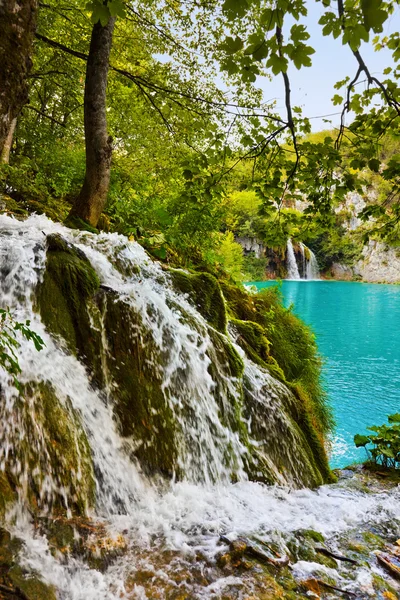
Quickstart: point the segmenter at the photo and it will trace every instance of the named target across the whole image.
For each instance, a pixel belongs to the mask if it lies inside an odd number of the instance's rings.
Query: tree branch
[[[24,107],[34,111],[35,112],[39,115],[44,117],[48,119],[54,123],[60,126],[65,128],[66,126],[67,125],[59,121],[50,115],[47,114],[39,110],[33,106],[29,104]]]

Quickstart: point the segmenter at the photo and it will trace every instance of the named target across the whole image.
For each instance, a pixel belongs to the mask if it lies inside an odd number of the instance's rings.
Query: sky
[[[312,58],[313,65],[309,68],[302,68],[299,72],[292,64],[288,72],[291,84],[292,106],[301,106],[305,116],[312,117],[312,124],[313,132],[331,127],[320,118],[314,118],[325,114],[340,113],[330,117],[333,126],[339,125],[341,107],[332,105],[331,99],[335,93],[341,93],[334,89],[334,84],[338,81],[342,80],[348,75],[353,78],[357,70],[357,63],[348,46],[342,46],[341,41],[323,35],[318,21],[324,10],[321,3],[312,1],[307,2],[308,16],[302,21],[306,26],[311,36],[307,43],[313,47],[316,51]],[[392,66],[391,52],[387,50],[375,52],[371,44],[363,44],[360,51],[371,73],[380,77],[387,66]],[[265,101],[276,99],[279,112],[285,117],[283,80],[279,76],[270,82],[265,78],[260,78],[257,83],[263,90]],[[398,9],[385,25],[384,34],[388,34],[400,29],[400,13]],[[348,121],[352,119],[350,114]]]

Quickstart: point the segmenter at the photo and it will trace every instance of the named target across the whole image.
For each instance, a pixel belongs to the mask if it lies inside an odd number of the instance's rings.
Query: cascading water
[[[300,241],[298,245],[298,251],[300,255],[300,264],[297,263],[296,256],[291,239],[289,238],[287,242],[287,271],[288,275],[287,278],[291,280],[297,280],[301,279],[312,280],[319,279],[319,269],[317,260],[313,252]]]
[[[295,255],[292,242],[290,237],[287,242],[287,278],[291,280],[300,280],[300,275]]]
[[[309,249],[308,248],[309,255],[309,259],[307,260],[306,267],[306,278],[309,279],[315,280],[320,278],[319,273],[319,269],[318,262],[314,253]]]
[[[184,296],[173,291],[169,277],[137,244],[115,234],[94,235],[69,230],[36,215],[23,222],[0,216],[0,238],[1,306],[10,306],[18,320],[30,319],[32,328],[43,338],[46,348],[39,353],[22,337],[18,353],[22,385],[47,385],[60,401],[60,410],[81,422],[89,443],[94,466],[96,490],[95,509],[86,509],[95,521],[105,525],[110,536],[122,535],[126,542],[125,554],[102,571],[89,567],[81,557],[65,556],[51,549],[49,539],[34,526],[28,506],[29,497],[28,480],[40,488],[41,510],[45,516],[59,497],[69,511],[85,484],[85,451],[77,433],[72,438],[78,467],[70,475],[70,485],[65,487],[46,459],[47,438],[33,391],[27,409],[27,420],[18,416],[21,411],[19,394],[6,372],[1,372],[0,464],[3,470],[7,462],[17,483],[19,499],[17,509],[9,512],[6,527],[24,542],[20,560],[23,567],[39,573],[45,583],[55,586],[59,600],[115,600],[123,598],[174,598],[180,589],[193,598],[218,598],[236,588],[241,597],[247,597],[245,575],[224,576],[213,567],[220,534],[256,536],[267,541],[274,535],[284,547],[286,537],[299,530],[315,529],[328,536],[336,536],[369,522],[391,524],[394,534],[399,536],[400,494],[397,490],[376,495],[340,486],[325,486],[316,491],[306,490],[295,491],[248,481],[244,467],[248,450],[237,432],[229,428],[229,399],[237,394],[238,380],[227,375],[224,364],[218,365],[219,377],[210,375],[213,346],[205,321]],[[98,315],[89,315],[103,342],[101,362],[104,379],[103,390],[93,384],[84,365],[73,355],[62,340],[50,335],[35,309],[37,284],[43,279],[46,256],[46,235],[58,233],[85,253],[106,291],[110,289],[141,316],[141,330],[148,330],[164,365],[158,374],[164,397],[178,424],[179,469],[183,476],[178,480],[146,475],[131,456],[136,450],[136,441],[119,433],[113,410],[116,392],[109,372],[113,350],[107,346],[104,330],[110,296]],[[302,436],[282,412],[282,397],[292,403],[291,393],[264,370],[246,359],[238,349],[245,364],[245,392],[267,415],[265,437],[276,439],[276,456],[288,452],[283,438],[290,434],[294,445]],[[266,457],[283,485],[290,483],[294,472],[302,469],[302,458],[278,466],[273,453]],[[366,572],[362,565],[352,572],[351,580],[331,569],[346,589],[358,591]],[[139,265],[140,272],[124,277],[114,264]],[[300,577],[311,572],[313,563],[297,562],[293,571]],[[251,438],[256,412],[239,426],[247,428],[250,444],[258,444]],[[202,577],[189,575],[201,563]],[[39,455],[44,460],[32,470],[32,461]],[[230,482],[233,472],[237,483]]]

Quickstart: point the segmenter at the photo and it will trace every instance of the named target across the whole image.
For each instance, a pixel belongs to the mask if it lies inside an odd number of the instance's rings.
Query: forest
[[[159,258],[173,264],[221,270],[239,281],[250,276],[234,238],[245,233],[258,237],[269,247],[284,248],[288,237],[319,247],[327,254],[351,255],[371,235],[398,245],[399,204],[398,199],[399,106],[398,75],[399,41],[397,32],[385,37],[382,33],[385,21],[395,12],[395,3],[324,3],[320,23],[323,33],[348,46],[349,58],[354,64],[354,78],[337,82],[333,101],[341,113],[339,126],[317,133],[311,133],[311,120],[292,101],[288,68],[305,69],[310,66],[314,49],[307,44],[310,35],[303,23],[308,8],[301,2],[283,2],[269,8],[263,1],[140,3],[136,6],[116,0],[104,3],[99,0],[82,7],[80,2],[32,4],[18,18],[23,20],[18,56],[3,62],[2,87],[9,97],[2,103],[2,161],[0,186],[10,199],[9,210],[35,210],[78,227],[97,227],[131,236]],[[348,192],[356,191],[365,196],[371,185],[376,191],[359,216],[366,223],[355,240],[341,234],[341,215],[336,212]],[[363,61],[361,45],[370,39],[376,50],[390,48],[394,60],[379,80]],[[280,78],[286,106],[283,113],[264,101],[258,83],[261,77]],[[296,200],[307,204],[306,209],[295,211]],[[7,35],[3,40],[2,52],[7,56]]]
[[[400,37],[399,0],[0,0],[0,600],[257,600],[321,598],[394,599],[399,597],[400,336]],[[306,75],[321,58],[330,77],[343,64],[341,79],[332,83],[330,111],[309,112],[307,96],[318,100],[324,81]],[[334,44],[339,55],[324,55],[322,39]],[[307,86],[301,101],[297,78]],[[268,84],[277,96],[268,100]]]

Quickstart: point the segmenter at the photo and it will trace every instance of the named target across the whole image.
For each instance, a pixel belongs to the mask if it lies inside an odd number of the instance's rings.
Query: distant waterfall
[[[307,266],[306,249],[305,245],[301,242],[299,244],[299,248],[301,257],[301,261],[300,268],[299,270],[301,279],[307,279]]]
[[[301,279],[299,271],[297,264],[295,255],[291,239],[289,238],[287,242],[287,278],[291,280],[297,280]]]
[[[315,254],[309,249],[308,248],[309,256],[309,260],[307,260],[306,265],[306,279],[319,279],[319,268],[317,260]]]
[[[300,280],[298,279],[312,280],[319,279],[319,269],[317,260],[313,252],[301,242],[296,247],[297,257],[290,237],[287,242],[287,279],[292,280]]]

